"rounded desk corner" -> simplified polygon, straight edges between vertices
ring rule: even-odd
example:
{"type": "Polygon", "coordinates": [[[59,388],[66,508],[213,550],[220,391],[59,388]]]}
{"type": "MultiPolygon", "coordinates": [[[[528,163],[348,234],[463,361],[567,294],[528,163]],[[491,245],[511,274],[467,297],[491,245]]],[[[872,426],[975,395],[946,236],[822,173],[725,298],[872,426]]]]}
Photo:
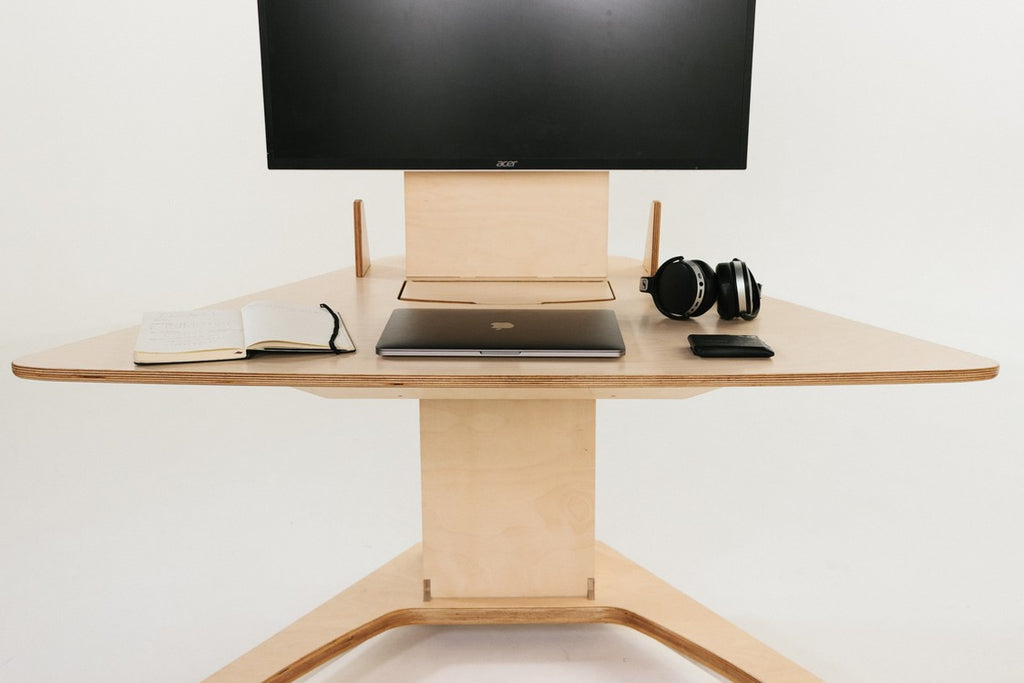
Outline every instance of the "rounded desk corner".
{"type": "Polygon", "coordinates": [[[989,380],[997,378],[1000,372],[1001,367],[999,363],[995,361],[991,361],[993,364],[987,369],[989,373],[984,379],[989,380]]]}
{"type": "Polygon", "coordinates": [[[16,360],[11,362],[11,372],[17,377],[23,379],[39,379],[38,371],[34,368],[18,363],[20,362],[16,360]]]}

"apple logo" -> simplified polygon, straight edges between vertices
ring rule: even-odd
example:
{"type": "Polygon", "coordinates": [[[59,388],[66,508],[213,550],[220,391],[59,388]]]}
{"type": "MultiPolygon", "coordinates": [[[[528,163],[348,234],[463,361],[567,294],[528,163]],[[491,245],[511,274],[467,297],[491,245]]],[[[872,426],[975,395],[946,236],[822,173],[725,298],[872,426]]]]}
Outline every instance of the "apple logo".
{"type": "Polygon", "coordinates": [[[492,322],[491,325],[492,329],[499,331],[513,328],[514,324],[510,322],[492,322]]]}

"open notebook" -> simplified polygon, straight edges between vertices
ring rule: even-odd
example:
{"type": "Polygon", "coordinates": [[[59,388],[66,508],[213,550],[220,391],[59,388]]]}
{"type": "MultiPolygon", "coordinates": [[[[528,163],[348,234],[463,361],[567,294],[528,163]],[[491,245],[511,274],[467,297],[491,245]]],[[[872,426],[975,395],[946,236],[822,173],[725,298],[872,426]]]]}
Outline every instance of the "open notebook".
{"type": "Polygon", "coordinates": [[[135,364],[172,363],[240,359],[254,351],[303,352],[350,352],[355,350],[341,319],[326,303],[316,306],[287,304],[268,301],[250,302],[240,309],[202,309],[190,311],[152,312],[144,314],[138,335],[133,357],[135,364]]]}

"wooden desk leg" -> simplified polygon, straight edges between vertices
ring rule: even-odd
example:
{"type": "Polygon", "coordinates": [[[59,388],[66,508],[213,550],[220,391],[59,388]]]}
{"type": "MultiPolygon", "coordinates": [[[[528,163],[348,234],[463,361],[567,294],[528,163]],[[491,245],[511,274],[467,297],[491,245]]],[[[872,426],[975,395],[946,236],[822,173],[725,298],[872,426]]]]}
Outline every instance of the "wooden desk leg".
{"type": "Polygon", "coordinates": [[[606,623],[627,626],[652,637],[694,661],[734,681],[804,682],[820,680],[704,607],[594,539],[594,400],[425,400],[421,402],[424,541],[343,592],[212,676],[208,681],[291,681],[381,632],[403,625],[606,623]]]}

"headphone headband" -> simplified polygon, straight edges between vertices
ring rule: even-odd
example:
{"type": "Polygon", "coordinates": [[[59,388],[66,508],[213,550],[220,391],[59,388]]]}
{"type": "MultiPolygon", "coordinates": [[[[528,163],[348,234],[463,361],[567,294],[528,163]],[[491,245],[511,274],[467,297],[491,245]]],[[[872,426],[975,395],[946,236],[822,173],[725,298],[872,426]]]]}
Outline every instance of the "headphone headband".
{"type": "Polygon", "coordinates": [[[683,263],[689,266],[693,272],[696,283],[696,291],[693,304],[686,312],[684,317],[689,317],[695,314],[700,308],[708,292],[708,284],[705,279],[702,270],[692,261],[685,261],[684,259],[683,263]]]}

